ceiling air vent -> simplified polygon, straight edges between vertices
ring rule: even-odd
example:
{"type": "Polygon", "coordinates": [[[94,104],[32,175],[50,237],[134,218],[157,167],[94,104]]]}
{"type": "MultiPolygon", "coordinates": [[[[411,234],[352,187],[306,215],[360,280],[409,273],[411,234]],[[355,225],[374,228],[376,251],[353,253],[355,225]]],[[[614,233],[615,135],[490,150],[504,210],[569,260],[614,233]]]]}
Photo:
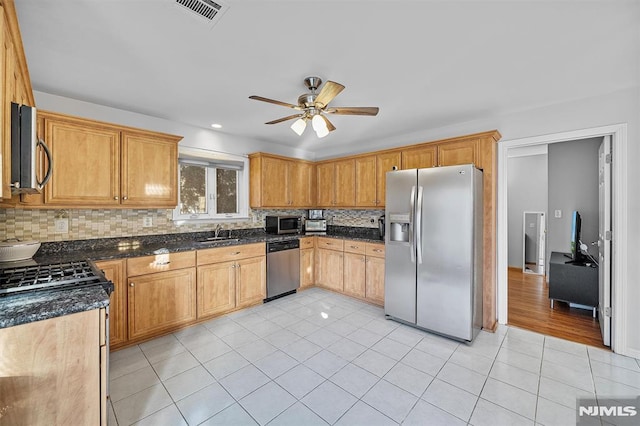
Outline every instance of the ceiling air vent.
{"type": "Polygon", "coordinates": [[[216,22],[228,8],[227,6],[210,0],[175,0],[176,4],[180,5],[212,23],[216,22]]]}

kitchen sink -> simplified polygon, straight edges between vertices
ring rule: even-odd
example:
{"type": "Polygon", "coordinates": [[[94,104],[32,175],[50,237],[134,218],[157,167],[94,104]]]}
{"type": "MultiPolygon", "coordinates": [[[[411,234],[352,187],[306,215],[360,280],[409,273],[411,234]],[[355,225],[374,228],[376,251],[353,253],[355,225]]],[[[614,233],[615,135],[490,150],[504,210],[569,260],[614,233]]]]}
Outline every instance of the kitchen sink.
{"type": "Polygon", "coordinates": [[[231,242],[235,242],[239,241],[239,238],[234,238],[218,236],[219,237],[210,237],[203,240],[197,241],[197,242],[202,244],[220,242],[227,241],[231,242]]]}

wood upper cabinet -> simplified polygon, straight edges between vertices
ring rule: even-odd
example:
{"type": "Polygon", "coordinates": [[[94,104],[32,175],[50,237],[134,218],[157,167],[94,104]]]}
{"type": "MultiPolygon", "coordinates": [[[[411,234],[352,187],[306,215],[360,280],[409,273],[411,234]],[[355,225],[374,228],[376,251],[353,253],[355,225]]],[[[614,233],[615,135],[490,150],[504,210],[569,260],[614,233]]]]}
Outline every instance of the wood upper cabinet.
{"type": "Polygon", "coordinates": [[[401,151],[395,151],[376,155],[376,207],[385,207],[386,187],[386,173],[390,171],[401,169],[401,151]]]}
{"type": "Polygon", "coordinates": [[[402,150],[402,169],[414,169],[435,167],[438,165],[437,156],[438,150],[435,145],[430,145],[428,146],[423,146],[416,148],[402,150]]]}
{"type": "Polygon", "coordinates": [[[150,337],[170,329],[190,323],[196,319],[196,268],[188,268],[131,277],[128,277],[128,332],[131,339],[150,337]]]}
{"type": "Polygon", "coordinates": [[[437,156],[439,166],[447,166],[463,164],[474,164],[480,168],[478,152],[478,141],[473,139],[452,142],[448,142],[437,144],[438,153],[437,156]]]}
{"type": "Polygon", "coordinates": [[[120,202],[120,134],[117,129],[109,127],[100,128],[93,124],[44,116],[45,138],[51,150],[53,165],[51,179],[44,191],[46,203],[72,205],[89,205],[118,206],[120,202]]]}
{"type": "Polygon", "coordinates": [[[378,204],[377,193],[377,187],[376,156],[372,154],[371,156],[359,157],[355,159],[356,177],[355,206],[362,207],[374,207],[378,204]]]}
{"type": "Polygon", "coordinates": [[[173,207],[177,206],[177,161],[178,155],[177,142],[182,138],[164,135],[123,131],[121,137],[122,156],[121,177],[121,201],[123,205],[134,206],[173,207]]]}
{"type": "Polygon", "coordinates": [[[317,165],[317,184],[318,188],[317,203],[320,207],[350,207],[355,205],[355,159],[348,159],[346,160],[333,161],[317,165]]]}
{"type": "MultiPolygon", "coordinates": [[[[119,207],[172,208],[177,204],[177,144],[182,138],[166,134],[133,129],[65,115],[41,111],[39,115],[44,131],[44,138],[51,149],[53,168],[51,179],[44,189],[44,205],[80,207],[119,207]]],[[[23,197],[23,204],[38,204],[30,201],[31,197],[23,197]]]]}
{"type": "Polygon", "coordinates": [[[96,266],[104,273],[107,279],[113,282],[114,286],[114,290],[110,297],[110,305],[108,321],[109,321],[109,341],[111,349],[115,349],[127,342],[127,289],[125,260],[111,260],[107,261],[96,262],[96,266]]]}
{"type": "Polygon", "coordinates": [[[262,207],[313,207],[315,203],[315,181],[314,164],[306,161],[286,158],[260,153],[250,154],[250,205],[255,208],[262,207]]]}

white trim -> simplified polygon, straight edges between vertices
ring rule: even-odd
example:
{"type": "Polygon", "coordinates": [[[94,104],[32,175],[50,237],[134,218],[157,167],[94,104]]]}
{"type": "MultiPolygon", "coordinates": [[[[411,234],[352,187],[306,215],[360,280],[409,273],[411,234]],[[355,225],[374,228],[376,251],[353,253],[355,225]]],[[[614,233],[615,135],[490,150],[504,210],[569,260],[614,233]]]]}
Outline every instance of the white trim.
{"type": "Polygon", "coordinates": [[[611,135],[613,156],[612,191],[613,202],[612,223],[613,232],[612,289],[613,314],[612,319],[612,350],[618,353],[639,358],[640,353],[627,347],[627,334],[630,330],[627,315],[627,298],[629,281],[627,275],[627,252],[628,242],[627,233],[628,217],[627,190],[628,186],[627,133],[627,123],[611,125],[504,141],[498,142],[498,199],[497,222],[497,311],[499,324],[507,324],[507,273],[508,259],[507,218],[508,159],[510,149],[611,135]]]}

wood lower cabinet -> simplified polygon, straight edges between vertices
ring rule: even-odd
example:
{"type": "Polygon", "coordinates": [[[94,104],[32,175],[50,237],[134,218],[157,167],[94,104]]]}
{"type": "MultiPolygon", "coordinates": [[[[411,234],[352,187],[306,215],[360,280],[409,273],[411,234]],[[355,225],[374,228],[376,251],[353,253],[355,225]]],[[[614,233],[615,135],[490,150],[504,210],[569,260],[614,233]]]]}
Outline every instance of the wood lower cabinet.
{"type": "Polygon", "coordinates": [[[108,320],[109,322],[109,344],[111,349],[116,349],[126,343],[128,339],[127,332],[127,294],[126,271],[126,260],[111,260],[107,261],[96,262],[96,265],[114,285],[114,290],[110,297],[110,303],[108,320]]]}
{"type": "Polygon", "coordinates": [[[266,247],[264,243],[257,243],[235,246],[206,249],[197,251],[198,289],[198,303],[197,318],[201,319],[221,314],[239,308],[250,306],[262,302],[266,297],[266,247]]]}
{"type": "Polygon", "coordinates": [[[220,314],[234,309],[236,305],[235,278],[235,262],[224,262],[215,264],[199,266],[197,270],[197,318],[203,318],[220,314]]]}
{"type": "Polygon", "coordinates": [[[300,288],[306,288],[315,285],[314,264],[315,257],[314,253],[316,251],[312,248],[305,249],[300,249],[300,288]]]}
{"type": "Polygon", "coordinates": [[[320,248],[316,249],[316,284],[334,291],[343,292],[343,252],[339,251],[320,248]]]}
{"type": "Polygon", "coordinates": [[[47,425],[107,425],[106,369],[105,324],[104,308],[92,310],[11,327],[0,329],[0,400],[0,424],[16,426],[47,425]]]}
{"type": "Polygon", "coordinates": [[[385,292],[384,288],[385,266],[385,258],[366,256],[365,287],[365,293],[364,297],[369,300],[380,305],[384,305],[384,298],[385,292]]]}
{"type": "Polygon", "coordinates": [[[364,254],[344,253],[344,292],[345,294],[361,298],[365,298],[366,278],[366,258],[364,254]]]}
{"type": "Polygon", "coordinates": [[[236,263],[236,307],[239,308],[250,306],[262,302],[266,297],[266,256],[238,260],[236,263]]]}
{"type": "Polygon", "coordinates": [[[163,331],[187,324],[196,320],[196,268],[189,268],[138,276],[128,277],[128,326],[129,338],[134,339],[148,337],[155,335],[163,331]]]}

